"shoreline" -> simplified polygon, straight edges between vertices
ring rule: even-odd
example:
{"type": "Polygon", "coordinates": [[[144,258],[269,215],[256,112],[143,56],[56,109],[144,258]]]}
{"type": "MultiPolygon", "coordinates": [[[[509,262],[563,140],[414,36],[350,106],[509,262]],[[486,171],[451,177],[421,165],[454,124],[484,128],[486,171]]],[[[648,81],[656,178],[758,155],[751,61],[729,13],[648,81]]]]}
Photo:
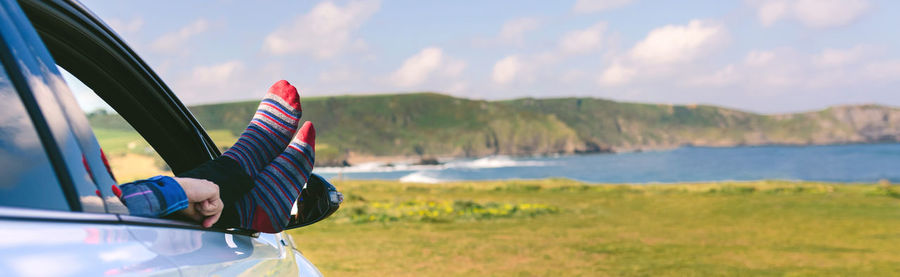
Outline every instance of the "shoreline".
{"type": "Polygon", "coordinates": [[[684,148],[712,148],[716,149],[729,148],[785,147],[797,147],[795,148],[812,147],[844,146],[857,145],[881,145],[900,144],[900,141],[884,141],[880,142],[859,142],[811,144],[803,144],[781,143],[757,144],[715,145],[702,145],[684,144],[676,146],[647,147],[639,148],[618,148],[612,147],[610,152],[566,153],[522,155],[509,155],[505,154],[478,156],[442,155],[428,155],[424,156],[412,155],[392,155],[384,156],[368,155],[351,152],[343,161],[347,162],[350,166],[344,166],[333,164],[324,164],[320,167],[351,167],[361,165],[378,163],[383,165],[394,164],[400,164],[415,165],[425,159],[435,159],[441,164],[451,161],[465,160],[469,159],[474,160],[493,157],[524,158],[540,158],[553,157],[598,155],[640,153],[647,152],[659,152],[672,151],[684,148]]]}

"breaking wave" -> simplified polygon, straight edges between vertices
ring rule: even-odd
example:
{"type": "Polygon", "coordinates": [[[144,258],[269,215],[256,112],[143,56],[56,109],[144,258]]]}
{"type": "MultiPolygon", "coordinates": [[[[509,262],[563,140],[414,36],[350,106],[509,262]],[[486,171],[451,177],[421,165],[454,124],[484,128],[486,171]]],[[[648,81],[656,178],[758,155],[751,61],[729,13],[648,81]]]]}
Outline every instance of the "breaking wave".
{"type": "Polygon", "coordinates": [[[425,183],[432,184],[444,182],[452,180],[446,180],[438,178],[433,176],[429,176],[428,171],[418,171],[407,175],[400,178],[399,181],[403,183],[425,183]]]}
{"type": "Polygon", "coordinates": [[[540,161],[515,160],[507,156],[491,156],[472,160],[451,160],[439,165],[416,165],[408,163],[397,163],[393,164],[381,163],[364,163],[348,167],[317,167],[315,171],[322,173],[360,173],[383,172],[410,171],[438,170],[451,168],[468,169],[496,168],[511,167],[536,167],[550,165],[550,162],[540,161]]]}

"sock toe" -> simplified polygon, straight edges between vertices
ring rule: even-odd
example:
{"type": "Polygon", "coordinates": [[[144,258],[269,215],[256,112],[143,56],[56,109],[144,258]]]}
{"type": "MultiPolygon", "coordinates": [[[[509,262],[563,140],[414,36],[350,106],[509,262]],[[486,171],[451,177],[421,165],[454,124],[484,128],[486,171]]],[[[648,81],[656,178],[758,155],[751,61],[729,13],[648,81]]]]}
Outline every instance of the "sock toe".
{"type": "Polygon", "coordinates": [[[295,139],[306,143],[313,149],[315,149],[315,139],[316,135],[314,126],[311,121],[306,121],[297,133],[295,139]]]}
{"type": "Polygon", "coordinates": [[[285,80],[280,80],[271,86],[268,92],[278,96],[294,109],[301,110],[301,107],[299,98],[299,94],[296,88],[287,81],[285,80]]]}
{"type": "Polygon", "coordinates": [[[267,233],[276,233],[282,230],[274,227],[277,225],[273,225],[270,220],[268,215],[263,211],[265,210],[261,207],[257,207],[251,224],[252,228],[251,229],[267,233]]]}
{"type": "Polygon", "coordinates": [[[283,151],[287,148],[297,129],[302,113],[297,89],[285,80],[280,80],[270,87],[266,96],[261,102],[250,123],[243,133],[239,137],[237,142],[223,154],[228,157],[238,162],[249,176],[253,177],[283,151]]]}

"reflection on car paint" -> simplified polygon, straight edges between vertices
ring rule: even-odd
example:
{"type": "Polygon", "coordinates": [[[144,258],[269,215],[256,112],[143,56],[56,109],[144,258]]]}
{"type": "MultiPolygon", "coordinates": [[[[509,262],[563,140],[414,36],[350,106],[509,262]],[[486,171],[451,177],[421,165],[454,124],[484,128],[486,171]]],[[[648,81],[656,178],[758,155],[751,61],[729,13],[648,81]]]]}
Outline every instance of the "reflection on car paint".
{"type": "Polygon", "coordinates": [[[243,235],[236,235],[214,231],[173,228],[163,228],[132,226],[127,229],[140,241],[156,254],[169,260],[181,268],[183,274],[191,276],[207,276],[211,275],[232,276],[246,274],[250,276],[269,275],[286,276],[298,274],[293,255],[288,255],[288,249],[280,244],[281,234],[262,234],[256,238],[243,235]]]}
{"type": "Polygon", "coordinates": [[[0,177],[0,203],[10,206],[62,210],[69,209],[64,195],[46,154],[37,133],[21,99],[12,85],[4,69],[0,66],[0,177]]]}
{"type": "Polygon", "coordinates": [[[0,271],[7,275],[30,276],[112,276],[129,273],[148,274],[152,273],[171,274],[178,274],[177,268],[168,260],[149,250],[140,242],[134,239],[124,226],[112,225],[67,223],[0,221],[0,271]]]}

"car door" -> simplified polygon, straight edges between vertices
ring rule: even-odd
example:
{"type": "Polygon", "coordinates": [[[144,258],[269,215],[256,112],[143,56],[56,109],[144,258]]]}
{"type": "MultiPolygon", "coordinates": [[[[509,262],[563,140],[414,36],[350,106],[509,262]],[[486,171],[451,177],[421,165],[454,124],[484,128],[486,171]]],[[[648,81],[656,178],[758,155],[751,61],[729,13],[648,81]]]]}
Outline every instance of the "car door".
{"type": "Polygon", "coordinates": [[[35,49],[22,34],[21,29],[28,26],[15,2],[1,1],[0,6],[0,120],[0,218],[0,271],[6,276],[82,276],[117,275],[128,273],[179,275],[178,267],[169,260],[153,252],[133,236],[116,215],[105,213],[105,206],[83,162],[82,149],[51,88],[46,69],[34,55],[35,49]]]}
{"type": "Polygon", "coordinates": [[[89,171],[86,179],[101,199],[93,199],[103,205],[106,215],[114,214],[129,235],[128,240],[143,245],[144,249],[154,254],[158,267],[151,269],[163,272],[166,264],[174,265],[181,273],[209,275],[213,274],[232,275],[247,273],[276,273],[280,275],[297,275],[308,262],[291,247],[288,239],[281,234],[261,234],[238,229],[204,229],[197,225],[169,219],[159,219],[130,216],[108,187],[115,184],[114,178],[105,168],[102,153],[89,123],[54,65],[63,67],[90,88],[134,128],[164,160],[173,173],[182,172],[219,155],[219,151],[189,112],[146,64],[100,21],[77,3],[66,1],[19,1],[22,10],[12,0],[5,0],[6,11],[19,17],[18,32],[29,44],[38,69],[43,75],[47,92],[56,99],[60,121],[68,123],[68,139],[75,140],[62,156],[81,156],[82,166],[70,165],[70,169],[89,171]]]}

